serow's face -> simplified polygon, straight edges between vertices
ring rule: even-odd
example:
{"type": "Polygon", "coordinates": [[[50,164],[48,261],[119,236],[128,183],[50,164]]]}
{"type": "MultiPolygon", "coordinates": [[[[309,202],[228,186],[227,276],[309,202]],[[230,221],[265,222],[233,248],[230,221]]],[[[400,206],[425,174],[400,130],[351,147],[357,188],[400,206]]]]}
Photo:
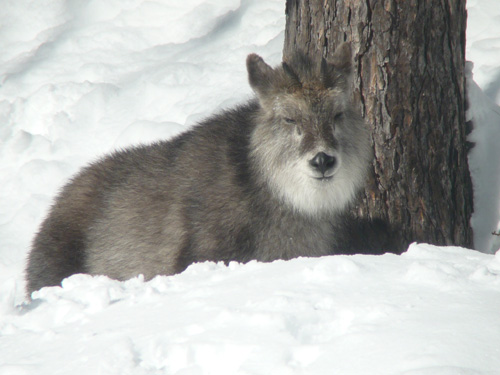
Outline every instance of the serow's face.
{"type": "Polygon", "coordinates": [[[356,192],[364,182],[367,166],[371,156],[369,137],[365,124],[352,106],[350,91],[347,87],[349,77],[341,75],[345,71],[347,63],[343,61],[342,70],[323,62],[316,80],[311,72],[299,73],[308,67],[296,68],[292,65],[284,64],[282,68],[271,69],[257,55],[252,55],[248,58],[250,81],[261,103],[261,112],[252,140],[252,150],[253,156],[273,191],[288,204],[300,212],[311,214],[336,211],[344,208],[353,198],[356,192]]]}

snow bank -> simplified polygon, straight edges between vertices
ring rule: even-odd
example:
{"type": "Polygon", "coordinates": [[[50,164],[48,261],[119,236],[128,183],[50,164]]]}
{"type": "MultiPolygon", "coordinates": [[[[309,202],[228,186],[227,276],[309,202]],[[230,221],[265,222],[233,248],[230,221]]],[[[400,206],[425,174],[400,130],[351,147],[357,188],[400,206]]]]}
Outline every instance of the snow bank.
{"type": "Polygon", "coordinates": [[[61,287],[45,288],[34,294],[35,301],[19,310],[2,302],[4,314],[0,322],[0,373],[47,374],[237,374],[499,374],[500,364],[500,253],[494,256],[460,248],[442,248],[415,243],[403,256],[336,256],[264,263],[251,262],[245,265],[205,263],[192,265],[182,274],[170,277],[158,277],[148,282],[140,278],[119,282],[103,277],[76,275],[66,279],[61,287]]]}

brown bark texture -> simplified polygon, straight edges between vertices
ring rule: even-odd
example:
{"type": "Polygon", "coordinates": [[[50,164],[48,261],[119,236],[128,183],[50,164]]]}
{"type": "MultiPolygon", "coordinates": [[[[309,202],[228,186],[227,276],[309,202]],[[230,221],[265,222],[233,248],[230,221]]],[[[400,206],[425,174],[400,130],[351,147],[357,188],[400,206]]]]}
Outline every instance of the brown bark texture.
{"type": "Polygon", "coordinates": [[[466,17],[465,0],[287,0],[284,59],[297,48],[307,54],[329,57],[341,42],[350,40],[354,58],[354,95],[366,120],[371,126],[375,159],[369,183],[356,210],[359,215],[365,218],[381,217],[397,227],[402,246],[414,241],[445,245],[473,246],[470,219],[472,211],[472,185],[468,166],[465,117],[465,39],[466,17]]]}

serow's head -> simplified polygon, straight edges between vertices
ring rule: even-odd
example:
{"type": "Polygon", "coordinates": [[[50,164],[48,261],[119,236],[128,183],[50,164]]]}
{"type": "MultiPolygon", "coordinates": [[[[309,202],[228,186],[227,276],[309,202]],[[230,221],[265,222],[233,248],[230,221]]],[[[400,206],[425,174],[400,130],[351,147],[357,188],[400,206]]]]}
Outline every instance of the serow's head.
{"type": "Polygon", "coordinates": [[[323,59],[314,60],[301,53],[296,54],[276,68],[269,67],[259,55],[252,54],[246,59],[250,85],[256,94],[260,105],[256,128],[252,136],[252,157],[259,173],[277,196],[296,211],[311,215],[335,212],[344,209],[363,185],[372,156],[368,129],[352,102],[352,58],[349,44],[345,43],[338,47],[330,61],[323,59]]]}

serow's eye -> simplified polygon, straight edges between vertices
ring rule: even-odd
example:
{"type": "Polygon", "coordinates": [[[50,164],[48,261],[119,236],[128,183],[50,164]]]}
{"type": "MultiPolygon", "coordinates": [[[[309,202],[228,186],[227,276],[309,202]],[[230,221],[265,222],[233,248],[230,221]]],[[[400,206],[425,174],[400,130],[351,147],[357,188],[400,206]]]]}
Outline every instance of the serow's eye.
{"type": "Polygon", "coordinates": [[[344,115],[344,113],[343,112],[339,112],[335,114],[334,117],[334,121],[338,121],[342,119],[343,119],[344,115]]]}
{"type": "Polygon", "coordinates": [[[284,122],[288,124],[292,125],[296,124],[296,120],[293,118],[286,117],[288,118],[284,118],[284,122]]]}

